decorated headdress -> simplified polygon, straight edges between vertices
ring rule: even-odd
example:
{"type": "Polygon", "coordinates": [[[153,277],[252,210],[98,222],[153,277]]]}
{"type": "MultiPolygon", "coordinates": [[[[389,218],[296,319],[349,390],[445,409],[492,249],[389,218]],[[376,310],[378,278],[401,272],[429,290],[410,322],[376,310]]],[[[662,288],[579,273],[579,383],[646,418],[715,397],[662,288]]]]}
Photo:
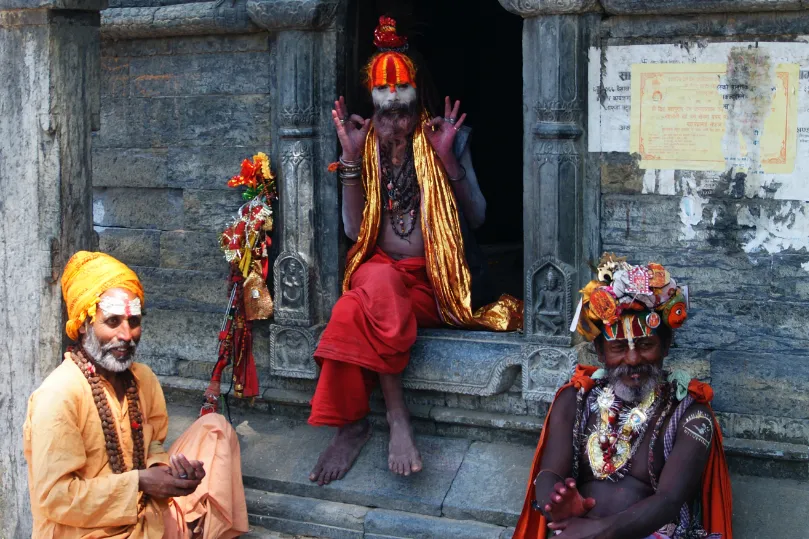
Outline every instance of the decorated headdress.
{"type": "Polygon", "coordinates": [[[369,91],[375,87],[386,85],[392,87],[402,84],[409,84],[415,87],[416,68],[413,62],[404,52],[407,48],[407,38],[396,33],[396,21],[389,17],[383,16],[379,18],[379,23],[374,32],[374,44],[380,51],[371,58],[365,68],[365,81],[369,91]]]}
{"type": "Polygon", "coordinates": [[[101,294],[113,288],[123,288],[135,294],[140,302],[143,302],[144,294],[142,286],[135,272],[118,260],[104,253],[80,251],[73,255],[67,263],[61,279],[62,293],[67,306],[68,321],[66,323],[66,333],[73,341],[78,339],[78,331],[88,316],[93,321],[101,294]]]}
{"type": "Polygon", "coordinates": [[[625,257],[618,257],[611,253],[605,253],[599,262],[597,279],[592,281],[581,290],[582,298],[575,318],[576,330],[591,342],[601,333],[608,340],[633,340],[652,335],[662,323],[673,330],[681,327],[687,318],[688,302],[688,286],[679,286],[662,264],[653,263],[643,266],[633,266],[627,263],[625,257]]]}

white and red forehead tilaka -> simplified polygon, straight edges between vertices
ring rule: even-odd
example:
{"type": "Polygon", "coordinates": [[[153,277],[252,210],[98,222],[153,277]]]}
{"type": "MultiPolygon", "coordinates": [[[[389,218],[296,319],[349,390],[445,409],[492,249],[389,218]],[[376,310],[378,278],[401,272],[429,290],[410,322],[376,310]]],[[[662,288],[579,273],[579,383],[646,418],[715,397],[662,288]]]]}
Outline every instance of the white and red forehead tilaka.
{"type": "Polygon", "coordinates": [[[124,316],[128,317],[133,316],[141,316],[142,312],[140,298],[135,298],[131,300],[126,300],[118,298],[108,297],[104,297],[99,302],[98,307],[107,315],[120,316],[124,316]]]}

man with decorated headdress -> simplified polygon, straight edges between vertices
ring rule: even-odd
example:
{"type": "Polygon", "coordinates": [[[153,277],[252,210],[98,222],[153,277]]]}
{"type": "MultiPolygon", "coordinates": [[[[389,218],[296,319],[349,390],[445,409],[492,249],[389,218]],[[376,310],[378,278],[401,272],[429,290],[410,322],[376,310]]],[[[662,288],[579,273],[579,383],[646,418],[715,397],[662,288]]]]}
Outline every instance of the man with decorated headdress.
{"type": "Polygon", "coordinates": [[[314,355],[321,368],[309,424],[339,428],[309,476],[321,485],[343,478],[371,433],[367,419],[370,393],[378,383],[385,400],[390,433],[388,466],[395,474],[406,475],[422,470],[422,461],[414,441],[409,415],[403,399],[401,375],[408,363],[419,327],[455,326],[460,328],[507,331],[522,327],[522,303],[505,295],[498,301],[473,309],[478,282],[471,277],[481,265],[470,230],[479,227],[484,220],[486,203],[478,185],[468,145],[468,130],[463,127],[466,115],[459,115],[461,103],[445,98],[443,116],[430,116],[419,93],[420,84],[414,60],[407,53],[407,39],[397,34],[394,20],[382,16],[373,38],[380,51],[371,58],[365,69],[366,83],[375,107],[372,119],[349,114],[341,96],[331,113],[343,151],[337,169],[342,186],[342,214],[346,235],[356,242],[348,254],[342,296],[335,305],[314,355]]]}
{"type": "Polygon", "coordinates": [[[688,539],[693,538],[732,539],[731,519],[732,515],[731,490],[719,426],[709,404],[713,394],[710,387],[681,373],[664,370],[663,363],[673,339],[673,331],[686,322],[688,306],[688,287],[679,285],[662,265],[630,266],[625,259],[606,253],[598,266],[598,277],[583,289],[575,327],[584,338],[594,343],[602,368],[579,366],[570,382],[559,390],[547,415],[533,463],[522,513],[513,538],[518,539],[544,539],[552,531],[561,539],[688,539]]]}
{"type": "Polygon", "coordinates": [[[144,293],[137,275],[125,265],[104,253],[77,252],[66,265],[61,283],[68,314],[66,333],[76,344],[68,349],[62,362],[30,397],[23,435],[33,518],[33,538],[111,538],[150,539],[233,538],[248,531],[245,496],[242,484],[239,446],[235,431],[221,415],[209,414],[199,419],[167,450],[163,447],[168,431],[168,415],[162,390],[155,374],[146,365],[133,362],[140,338],[144,293]]]}

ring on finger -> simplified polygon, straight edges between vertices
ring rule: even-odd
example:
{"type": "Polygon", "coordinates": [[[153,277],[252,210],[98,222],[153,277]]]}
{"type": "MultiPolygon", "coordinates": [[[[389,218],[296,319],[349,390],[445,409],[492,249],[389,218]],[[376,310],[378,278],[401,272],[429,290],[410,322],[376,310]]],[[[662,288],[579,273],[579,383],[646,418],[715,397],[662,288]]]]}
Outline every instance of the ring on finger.
{"type": "Polygon", "coordinates": [[[181,479],[188,479],[188,475],[187,474],[183,472],[184,473],[180,473],[178,477],[181,479]]]}
{"type": "Polygon", "coordinates": [[[344,124],[348,122],[348,118],[342,118],[344,119],[340,119],[341,124],[344,124]]]}
{"type": "Polygon", "coordinates": [[[443,119],[447,122],[451,124],[455,124],[457,120],[457,119],[450,117],[446,117],[443,119]]]}

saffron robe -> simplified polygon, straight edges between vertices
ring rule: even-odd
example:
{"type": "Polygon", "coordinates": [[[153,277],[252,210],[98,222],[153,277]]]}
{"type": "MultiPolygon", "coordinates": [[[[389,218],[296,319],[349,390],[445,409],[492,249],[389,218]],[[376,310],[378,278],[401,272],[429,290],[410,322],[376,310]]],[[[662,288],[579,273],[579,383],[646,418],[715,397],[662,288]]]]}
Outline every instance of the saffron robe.
{"type": "Polygon", "coordinates": [[[138,470],[132,470],[133,445],[127,400],[120,402],[110,384],[105,383],[105,393],[114,418],[128,472],[114,475],[109,465],[102,427],[89,383],[67,353],[65,359],[29,398],[27,418],[23,428],[24,455],[28,463],[28,478],[33,516],[33,537],[37,539],[111,538],[152,539],[178,539],[191,536],[186,523],[202,518],[206,539],[228,539],[249,531],[241,471],[239,446],[234,430],[221,415],[211,414],[197,420],[168,452],[163,446],[168,430],[168,418],[164,396],[157,378],[148,366],[134,362],[131,370],[138,384],[147,467],[169,464],[170,454],[182,452],[188,459],[204,461],[206,476],[193,495],[169,500],[150,498],[141,511],[137,508],[143,493],[138,491],[138,470]]]}
{"type": "Polygon", "coordinates": [[[316,426],[338,426],[357,421],[369,413],[369,394],[375,387],[377,378],[374,373],[395,374],[402,372],[409,362],[411,348],[416,339],[418,327],[435,327],[441,325],[434,294],[427,275],[425,257],[416,257],[395,261],[377,247],[374,255],[353,273],[349,290],[340,297],[333,309],[330,321],[324,331],[314,355],[322,369],[313,400],[309,423],[316,426]]]}
{"type": "MultiPolygon", "coordinates": [[[[723,539],[732,539],[732,495],[730,479],[723,448],[723,440],[719,424],[714,415],[713,419],[715,434],[711,446],[708,460],[703,473],[701,495],[703,527],[708,534],[719,533],[723,539]]],[[[533,480],[540,473],[542,455],[545,445],[552,405],[548,411],[535,454],[530,474],[523,509],[512,539],[547,539],[547,522],[542,513],[533,509],[532,505],[535,495],[533,480]]],[[[570,382],[560,388],[555,397],[568,387],[583,388],[589,392],[595,385],[595,381],[590,376],[598,369],[594,367],[578,365],[570,382]]],[[[690,396],[698,403],[707,404],[712,400],[713,392],[709,385],[692,379],[688,388],[690,396]]]]}

